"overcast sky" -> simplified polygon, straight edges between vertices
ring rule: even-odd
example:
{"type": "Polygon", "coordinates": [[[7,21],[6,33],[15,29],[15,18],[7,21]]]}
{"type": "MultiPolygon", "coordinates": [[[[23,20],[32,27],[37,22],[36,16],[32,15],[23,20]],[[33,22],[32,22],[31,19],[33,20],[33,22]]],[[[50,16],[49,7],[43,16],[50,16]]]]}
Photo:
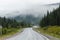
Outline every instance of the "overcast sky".
{"type": "Polygon", "coordinates": [[[7,13],[1,13],[3,12],[11,10],[20,10],[18,9],[22,10],[28,8],[28,6],[34,5],[37,4],[43,5],[44,4],[49,4],[56,3],[60,2],[60,0],[0,0],[0,15],[3,15],[7,13]]]}

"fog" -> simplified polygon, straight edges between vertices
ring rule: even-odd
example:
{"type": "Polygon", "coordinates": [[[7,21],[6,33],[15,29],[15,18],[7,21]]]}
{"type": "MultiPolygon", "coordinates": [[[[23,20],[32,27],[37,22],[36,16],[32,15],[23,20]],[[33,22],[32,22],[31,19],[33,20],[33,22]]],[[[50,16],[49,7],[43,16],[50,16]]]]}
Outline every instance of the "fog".
{"type": "Polygon", "coordinates": [[[15,15],[13,16],[17,15],[22,14],[38,14],[36,15],[41,14],[47,13],[45,12],[48,10],[52,10],[52,8],[56,8],[56,6],[50,7],[52,6],[47,7],[49,6],[40,6],[43,5],[56,3],[59,3],[60,1],[60,0],[0,0],[0,16],[8,16],[13,15],[11,16],[15,15]]]}
{"type": "Polygon", "coordinates": [[[60,6],[58,5],[34,5],[30,6],[24,10],[20,10],[22,11],[18,10],[8,12],[6,15],[3,16],[9,17],[7,16],[11,17],[10,16],[12,17],[20,15],[27,15],[31,14],[37,16],[44,16],[44,14],[47,14],[47,11],[52,11],[60,6]]]}

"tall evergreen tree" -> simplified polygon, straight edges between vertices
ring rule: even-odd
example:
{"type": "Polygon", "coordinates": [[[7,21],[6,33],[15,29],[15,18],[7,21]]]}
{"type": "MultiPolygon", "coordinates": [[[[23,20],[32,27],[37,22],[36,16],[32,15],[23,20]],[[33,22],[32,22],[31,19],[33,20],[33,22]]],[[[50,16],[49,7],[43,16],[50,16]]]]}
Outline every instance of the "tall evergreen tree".
{"type": "Polygon", "coordinates": [[[52,26],[56,25],[60,26],[60,7],[58,8],[55,10],[54,10],[51,12],[49,13],[47,10],[47,14],[48,15],[44,16],[44,19],[43,17],[40,23],[41,26],[47,26],[51,25],[52,26]]]}

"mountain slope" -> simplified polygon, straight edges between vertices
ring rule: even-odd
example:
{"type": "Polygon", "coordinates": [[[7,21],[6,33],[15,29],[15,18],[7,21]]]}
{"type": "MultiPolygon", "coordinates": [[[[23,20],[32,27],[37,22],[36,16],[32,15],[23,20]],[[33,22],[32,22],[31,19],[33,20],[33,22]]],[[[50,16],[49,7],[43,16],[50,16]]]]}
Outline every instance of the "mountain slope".
{"type": "Polygon", "coordinates": [[[19,22],[21,22],[24,21],[22,22],[29,24],[27,23],[32,24],[39,24],[40,21],[42,17],[39,16],[37,17],[33,15],[20,15],[14,18],[15,19],[19,22]]]}

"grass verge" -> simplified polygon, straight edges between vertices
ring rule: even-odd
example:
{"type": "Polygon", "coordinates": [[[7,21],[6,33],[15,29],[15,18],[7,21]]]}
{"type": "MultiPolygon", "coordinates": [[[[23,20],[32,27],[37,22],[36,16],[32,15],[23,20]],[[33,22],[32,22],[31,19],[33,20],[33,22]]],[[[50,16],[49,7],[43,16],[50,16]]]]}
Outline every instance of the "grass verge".
{"type": "Polygon", "coordinates": [[[44,27],[45,28],[36,28],[35,30],[41,33],[50,35],[57,38],[60,38],[60,26],[49,26],[48,28],[44,27]]]}
{"type": "Polygon", "coordinates": [[[2,31],[4,32],[2,35],[0,35],[0,40],[4,40],[5,38],[11,37],[13,35],[17,34],[18,32],[22,32],[23,28],[9,28],[9,29],[5,28],[2,31]],[[4,31],[4,30],[6,30],[4,31]],[[5,32],[6,31],[6,32],[5,32]]]}

